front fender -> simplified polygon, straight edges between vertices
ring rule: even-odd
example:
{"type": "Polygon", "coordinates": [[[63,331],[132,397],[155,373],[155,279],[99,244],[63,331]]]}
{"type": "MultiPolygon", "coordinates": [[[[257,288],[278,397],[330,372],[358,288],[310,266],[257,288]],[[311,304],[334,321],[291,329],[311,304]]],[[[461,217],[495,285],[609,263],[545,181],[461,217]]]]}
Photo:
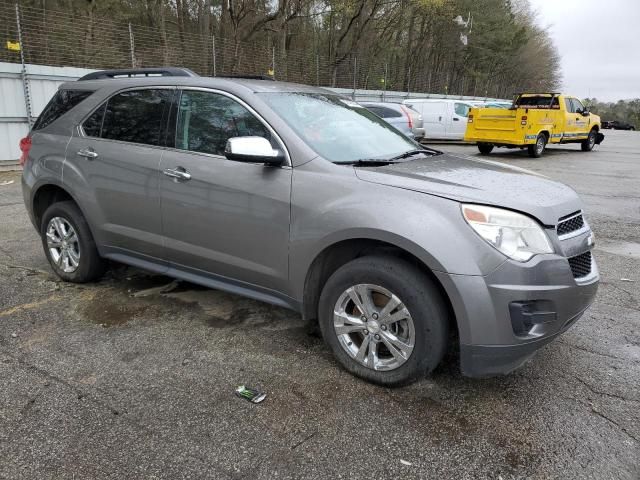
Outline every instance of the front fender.
{"type": "Polygon", "coordinates": [[[314,261],[323,251],[342,241],[356,239],[381,241],[395,246],[408,252],[419,259],[432,271],[466,275],[483,275],[492,271],[505,261],[505,257],[487,244],[468,226],[462,217],[459,202],[405,189],[370,183],[358,179],[352,168],[335,166],[338,170],[333,174],[327,174],[320,169],[314,169],[313,163],[294,169],[290,240],[290,296],[302,300],[306,276],[314,261]]]}

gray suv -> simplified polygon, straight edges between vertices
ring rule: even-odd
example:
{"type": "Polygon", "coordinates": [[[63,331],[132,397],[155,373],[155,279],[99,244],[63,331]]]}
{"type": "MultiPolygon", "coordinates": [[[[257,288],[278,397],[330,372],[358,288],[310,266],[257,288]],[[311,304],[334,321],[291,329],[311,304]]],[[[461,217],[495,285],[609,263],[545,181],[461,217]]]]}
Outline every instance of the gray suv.
{"type": "Polygon", "coordinates": [[[318,322],[326,342],[343,368],[369,381],[388,386],[405,384],[434,370],[449,347],[459,353],[461,372],[472,377],[510,372],[577,321],[594,299],[600,277],[592,254],[593,238],[577,194],[565,185],[508,166],[445,154],[416,144],[357,103],[320,88],[261,80],[199,77],[182,68],[97,72],[62,86],[22,142],[24,200],[52,268],[63,281],[86,282],[98,279],[112,260],[293,309],[305,319],[318,322]]]}

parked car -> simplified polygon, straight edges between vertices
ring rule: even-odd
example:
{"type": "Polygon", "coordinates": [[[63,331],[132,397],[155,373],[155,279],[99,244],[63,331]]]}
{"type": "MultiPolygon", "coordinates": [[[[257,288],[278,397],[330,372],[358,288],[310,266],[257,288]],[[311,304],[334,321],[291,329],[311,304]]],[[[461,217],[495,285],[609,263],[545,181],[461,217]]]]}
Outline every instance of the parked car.
{"type": "Polygon", "coordinates": [[[611,127],[611,121],[602,121],[601,124],[601,128],[604,129],[610,129],[611,127]]]}
{"type": "Polygon", "coordinates": [[[608,124],[607,128],[613,129],[616,130],[635,130],[635,125],[626,122],[616,121],[618,120],[614,121],[607,122],[608,124]]]}
{"type": "Polygon", "coordinates": [[[317,321],[327,344],[343,368],[369,381],[388,386],[405,384],[434,370],[449,347],[457,345],[462,373],[473,377],[510,372],[576,322],[594,299],[600,276],[592,253],[593,235],[585,219],[582,202],[571,188],[521,169],[455,156],[420,146],[357,103],[321,88],[269,81],[199,77],[181,68],[100,71],[62,85],[21,144],[24,166],[22,182],[25,205],[54,273],[67,282],[89,282],[99,279],[111,260],[296,310],[308,321],[317,321]]]}
{"type": "Polygon", "coordinates": [[[580,143],[582,151],[589,152],[605,138],[600,132],[601,127],[600,116],[590,113],[577,98],[557,93],[523,93],[514,101],[513,106],[509,111],[499,108],[473,108],[469,114],[464,140],[476,143],[481,154],[489,155],[495,147],[516,148],[527,148],[530,156],[536,158],[540,157],[549,143],[565,144],[570,143],[580,143]]]}
{"type": "Polygon", "coordinates": [[[423,124],[425,132],[425,139],[436,139],[463,140],[466,127],[468,111],[475,105],[471,102],[446,99],[410,99],[402,102],[422,114],[423,120],[423,124]]]}
{"type": "Polygon", "coordinates": [[[386,102],[359,102],[369,110],[385,120],[388,123],[392,125],[408,136],[418,141],[424,137],[423,119],[419,113],[410,107],[400,103],[386,102]]]}
{"type": "Polygon", "coordinates": [[[488,101],[490,102],[485,102],[480,106],[484,107],[489,108],[510,109],[513,105],[512,102],[488,101]]]}

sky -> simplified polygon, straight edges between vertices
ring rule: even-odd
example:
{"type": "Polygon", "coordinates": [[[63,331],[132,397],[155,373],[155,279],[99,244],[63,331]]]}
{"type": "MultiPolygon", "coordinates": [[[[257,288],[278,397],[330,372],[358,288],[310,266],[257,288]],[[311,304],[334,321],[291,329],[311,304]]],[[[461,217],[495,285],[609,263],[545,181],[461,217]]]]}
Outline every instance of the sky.
{"type": "Polygon", "coordinates": [[[562,92],[582,98],[589,97],[604,101],[616,101],[620,99],[640,98],[640,0],[530,0],[531,7],[538,12],[538,20],[541,25],[548,28],[562,58],[562,92]]]}

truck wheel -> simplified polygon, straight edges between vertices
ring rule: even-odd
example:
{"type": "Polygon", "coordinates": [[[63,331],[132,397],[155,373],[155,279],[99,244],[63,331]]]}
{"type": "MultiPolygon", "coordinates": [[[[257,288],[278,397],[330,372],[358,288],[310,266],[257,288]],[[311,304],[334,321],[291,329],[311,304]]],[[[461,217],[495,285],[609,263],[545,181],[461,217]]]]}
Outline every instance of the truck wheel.
{"type": "Polygon", "coordinates": [[[592,151],[595,145],[597,136],[597,130],[595,129],[591,129],[587,138],[587,139],[581,142],[581,150],[585,152],[587,152],[592,151]]]}
{"type": "Polygon", "coordinates": [[[323,337],[338,361],[347,371],[370,382],[390,387],[404,385],[428,374],[440,363],[447,346],[449,318],[447,308],[439,290],[430,277],[414,265],[398,258],[378,255],[358,258],[342,266],[329,278],[324,287],[319,302],[319,323],[323,337]]]}
{"type": "Polygon", "coordinates": [[[528,145],[528,153],[530,157],[535,158],[540,158],[545,149],[547,142],[547,137],[544,133],[540,133],[536,139],[536,143],[532,145],[528,145]]]}
{"type": "Polygon", "coordinates": [[[482,155],[489,155],[492,151],[494,147],[494,145],[493,144],[485,143],[478,143],[477,145],[479,150],[482,155]]]}

